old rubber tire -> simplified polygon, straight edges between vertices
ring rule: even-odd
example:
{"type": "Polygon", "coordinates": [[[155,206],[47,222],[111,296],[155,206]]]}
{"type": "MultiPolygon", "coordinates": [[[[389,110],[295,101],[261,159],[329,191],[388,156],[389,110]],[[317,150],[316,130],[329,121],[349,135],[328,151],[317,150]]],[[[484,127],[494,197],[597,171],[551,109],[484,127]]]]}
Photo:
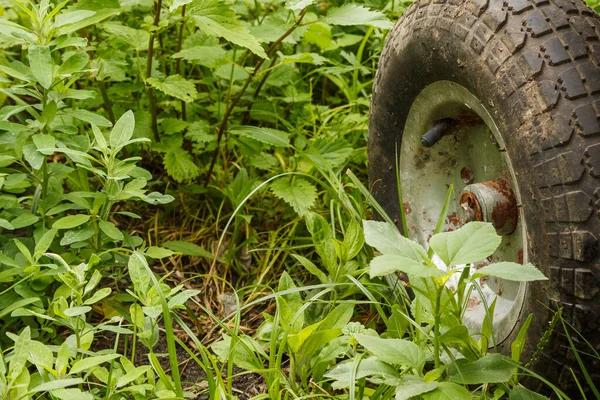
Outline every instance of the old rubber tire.
{"type": "MultiPolygon", "coordinates": [[[[526,220],[529,260],[551,279],[545,283],[529,285],[520,320],[533,312],[534,318],[528,334],[524,361],[532,354],[547,328],[551,314],[547,308],[562,309],[563,316],[599,351],[600,343],[600,262],[597,240],[600,236],[600,39],[600,17],[580,0],[420,0],[410,6],[390,34],[379,64],[372,97],[369,131],[369,178],[373,194],[392,218],[399,218],[399,210],[395,171],[396,144],[401,145],[404,125],[413,101],[423,89],[434,82],[445,80],[460,84],[481,100],[497,125],[506,145],[506,151],[518,176],[517,182],[522,198],[522,214],[526,220]]],[[[575,389],[570,369],[579,369],[559,323],[535,366],[536,371],[569,391],[575,389]]],[[[600,377],[598,360],[584,357],[587,369],[596,383],[600,377]]],[[[503,343],[503,352],[508,352],[519,326],[503,343]]],[[[591,352],[575,334],[582,351],[591,352]]]]}

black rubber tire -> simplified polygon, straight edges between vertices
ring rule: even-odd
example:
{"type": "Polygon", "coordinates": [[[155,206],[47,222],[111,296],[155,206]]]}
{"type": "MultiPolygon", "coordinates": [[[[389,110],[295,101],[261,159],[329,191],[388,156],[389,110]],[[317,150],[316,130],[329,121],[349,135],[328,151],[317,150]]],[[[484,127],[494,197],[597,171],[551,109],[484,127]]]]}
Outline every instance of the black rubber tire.
{"type": "MultiPolygon", "coordinates": [[[[415,97],[428,85],[439,80],[453,81],[463,86],[484,102],[503,136],[507,152],[516,171],[528,233],[530,262],[541,268],[550,279],[547,283],[529,285],[521,319],[533,312],[534,318],[528,334],[524,360],[531,356],[548,325],[551,314],[545,307],[563,308],[563,315],[596,349],[600,350],[600,267],[598,240],[600,232],[600,17],[580,0],[420,0],[411,5],[391,32],[379,64],[373,92],[369,130],[369,178],[373,194],[392,218],[399,218],[395,170],[395,143],[400,144],[407,115],[415,97]]],[[[579,369],[559,323],[535,366],[537,372],[572,393],[576,391],[570,369],[579,369]]],[[[596,383],[600,382],[600,366],[597,360],[584,357],[587,369],[596,383]]],[[[509,352],[517,328],[505,342],[503,352],[509,352]]],[[[584,352],[590,352],[578,337],[573,337],[584,352]]]]}

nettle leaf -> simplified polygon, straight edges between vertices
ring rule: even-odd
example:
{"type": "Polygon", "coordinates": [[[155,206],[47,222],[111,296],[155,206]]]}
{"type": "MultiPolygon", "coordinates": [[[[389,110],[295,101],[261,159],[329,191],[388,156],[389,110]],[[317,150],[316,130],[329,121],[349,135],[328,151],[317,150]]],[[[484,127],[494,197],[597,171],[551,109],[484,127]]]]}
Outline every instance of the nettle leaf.
{"type": "Polygon", "coordinates": [[[512,262],[500,262],[487,265],[475,271],[472,278],[478,278],[484,276],[493,276],[508,280],[517,281],[528,281],[547,280],[548,278],[538,269],[530,263],[523,265],[512,262]]]}
{"type": "Polygon", "coordinates": [[[255,140],[268,145],[276,147],[291,147],[288,133],[275,129],[250,126],[236,126],[229,129],[230,133],[255,140]]]}
{"type": "Polygon", "coordinates": [[[163,160],[164,165],[169,175],[178,182],[182,182],[192,180],[196,178],[200,175],[200,170],[187,151],[179,147],[170,147],[164,155],[163,160]]]}
{"type": "Polygon", "coordinates": [[[108,22],[103,25],[105,31],[111,34],[115,37],[130,45],[130,46],[139,51],[146,50],[148,49],[150,34],[144,30],[131,28],[123,25],[119,22],[108,22]]]}
{"type": "Polygon", "coordinates": [[[209,0],[201,2],[195,2],[190,11],[192,19],[198,28],[206,34],[224,38],[234,44],[248,49],[260,57],[267,58],[267,55],[257,38],[250,34],[249,29],[241,22],[237,18],[237,16],[229,4],[218,0],[209,0]]]}
{"type": "Polygon", "coordinates": [[[402,339],[391,339],[361,334],[355,334],[354,336],[358,343],[365,348],[378,359],[387,363],[394,365],[411,367],[421,371],[426,361],[426,356],[423,350],[416,344],[410,341],[402,339]]]}
{"type": "Polygon", "coordinates": [[[210,68],[216,68],[218,61],[222,60],[226,55],[226,51],[222,47],[218,46],[198,46],[186,49],[183,49],[177,53],[173,54],[172,58],[182,58],[188,61],[194,61],[203,66],[210,68]]]}
{"type": "Polygon", "coordinates": [[[430,246],[448,267],[457,265],[468,264],[482,260],[490,256],[494,252],[501,242],[501,237],[497,234],[495,229],[490,223],[482,222],[470,222],[457,230],[452,232],[446,232],[435,235],[430,239],[430,246]]]}
{"type": "Polygon", "coordinates": [[[369,10],[368,8],[357,4],[344,4],[343,6],[334,8],[328,11],[327,16],[322,19],[323,22],[333,25],[340,25],[344,26],[355,25],[369,25],[384,29],[393,29],[394,23],[388,19],[382,12],[369,10]]]}
{"type": "Polygon", "coordinates": [[[287,0],[285,6],[287,8],[291,10],[296,11],[301,10],[313,4],[314,4],[315,0],[287,0]]]}
{"type": "Polygon", "coordinates": [[[171,75],[163,80],[152,77],[147,79],[146,82],[156,89],[159,90],[168,95],[179,99],[189,103],[193,101],[197,95],[197,91],[195,85],[191,82],[187,80],[180,75],[171,75]]]}
{"type": "Polygon", "coordinates": [[[314,53],[298,53],[291,55],[285,55],[279,51],[278,54],[281,60],[281,64],[296,63],[305,63],[317,65],[321,65],[325,63],[328,59],[318,54],[314,53]]]}
{"type": "Polygon", "coordinates": [[[192,2],[192,0],[173,0],[173,1],[170,7],[169,6],[169,11],[172,12],[180,7],[184,5],[186,5],[192,2]]]}
{"type": "Polygon", "coordinates": [[[316,201],[317,195],[316,187],[311,183],[303,179],[297,179],[293,180],[285,179],[277,179],[271,185],[271,190],[273,194],[287,203],[301,216],[305,216],[316,201]]]}
{"type": "Polygon", "coordinates": [[[33,44],[29,46],[28,54],[31,71],[39,84],[46,89],[48,89],[52,86],[53,78],[53,64],[49,46],[41,46],[33,44]]]}

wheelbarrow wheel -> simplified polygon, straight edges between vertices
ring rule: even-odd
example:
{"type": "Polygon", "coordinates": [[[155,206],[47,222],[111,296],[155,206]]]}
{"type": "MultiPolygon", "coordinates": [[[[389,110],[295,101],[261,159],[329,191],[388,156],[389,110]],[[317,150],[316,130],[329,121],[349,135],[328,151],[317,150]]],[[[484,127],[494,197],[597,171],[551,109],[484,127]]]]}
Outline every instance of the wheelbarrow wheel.
{"type": "MultiPolygon", "coordinates": [[[[489,261],[531,262],[542,270],[550,281],[525,285],[507,281],[489,282],[490,290],[498,299],[494,325],[500,349],[507,354],[526,317],[533,314],[522,359],[527,363],[548,329],[554,310],[561,309],[564,320],[585,337],[594,349],[600,349],[600,258],[597,250],[600,231],[600,17],[580,0],[422,0],[411,4],[390,34],[380,61],[373,92],[369,130],[369,177],[373,195],[401,228],[396,171],[398,165],[409,236],[426,245],[441,210],[448,185],[456,187],[444,229],[455,229],[472,218],[492,222],[503,238],[501,246],[489,261]]],[[[532,368],[568,390],[576,389],[571,371],[580,369],[559,321],[532,368]]],[[[584,355],[593,352],[572,329],[570,333],[593,380],[599,382],[598,358],[584,355]]],[[[474,331],[482,324],[481,307],[474,307],[466,317],[474,331]]]]}

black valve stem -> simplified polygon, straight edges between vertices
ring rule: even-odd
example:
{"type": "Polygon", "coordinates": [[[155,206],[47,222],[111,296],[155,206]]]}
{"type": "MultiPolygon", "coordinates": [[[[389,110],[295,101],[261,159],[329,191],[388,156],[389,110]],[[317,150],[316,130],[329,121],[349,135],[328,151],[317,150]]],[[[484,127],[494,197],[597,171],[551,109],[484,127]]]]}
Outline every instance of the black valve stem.
{"type": "Polygon", "coordinates": [[[456,125],[456,121],[452,119],[448,118],[447,119],[443,119],[437,122],[436,125],[424,134],[421,139],[421,144],[425,147],[431,147],[435,144],[456,125]]]}

